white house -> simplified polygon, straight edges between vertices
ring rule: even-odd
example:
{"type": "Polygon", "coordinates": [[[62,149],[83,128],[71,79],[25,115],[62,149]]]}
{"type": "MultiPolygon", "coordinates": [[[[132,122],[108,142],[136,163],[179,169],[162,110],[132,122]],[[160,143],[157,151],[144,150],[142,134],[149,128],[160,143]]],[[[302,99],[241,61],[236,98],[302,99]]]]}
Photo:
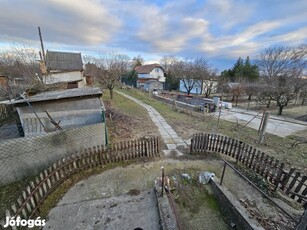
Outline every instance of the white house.
{"type": "Polygon", "coordinates": [[[41,67],[43,75],[43,80],[44,84],[48,85],[58,83],[67,83],[67,88],[79,88],[84,86],[83,75],[83,65],[81,55],[81,53],[62,52],[54,51],[46,51],[46,61],[41,61],[41,67]]]}
{"type": "Polygon", "coordinates": [[[135,71],[136,71],[138,75],[137,86],[139,88],[143,88],[145,83],[150,80],[155,80],[162,83],[165,83],[164,68],[158,64],[149,64],[151,65],[147,65],[139,66],[135,67],[135,71]]]}
{"type": "Polygon", "coordinates": [[[217,92],[218,81],[214,79],[206,80],[195,80],[191,79],[187,80],[188,79],[182,79],[184,80],[180,80],[179,91],[181,92],[185,92],[186,94],[187,90],[186,87],[190,87],[192,88],[190,92],[190,93],[195,94],[206,94],[206,92],[215,93],[217,92]]]}

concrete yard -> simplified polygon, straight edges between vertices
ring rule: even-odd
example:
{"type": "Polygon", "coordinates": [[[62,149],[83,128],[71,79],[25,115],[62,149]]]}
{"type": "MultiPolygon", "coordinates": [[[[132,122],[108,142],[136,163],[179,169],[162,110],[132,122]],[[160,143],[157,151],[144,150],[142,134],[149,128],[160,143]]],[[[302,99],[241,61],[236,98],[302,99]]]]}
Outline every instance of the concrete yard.
{"type": "Polygon", "coordinates": [[[141,192],[137,195],[130,195],[126,194],[118,196],[104,198],[100,198],[92,200],[81,200],[76,202],[68,196],[64,200],[59,203],[57,207],[52,210],[49,215],[50,220],[47,223],[44,229],[81,229],[79,230],[94,229],[114,230],[123,229],[135,229],[142,228],[140,229],[159,230],[160,228],[156,197],[153,189],[149,189],[141,192]]]}
{"type": "Polygon", "coordinates": [[[222,165],[220,161],[211,161],[209,162],[200,160],[192,161],[182,161],[170,159],[156,161],[124,167],[118,167],[90,177],[76,184],[67,192],[59,203],[50,212],[44,229],[103,229],[131,229],[140,228],[148,230],[160,229],[158,211],[156,198],[153,191],[154,181],[161,173],[161,166],[165,166],[166,174],[172,170],[179,169],[194,168],[200,170],[205,170],[213,171],[218,175],[220,174],[222,165]]]}

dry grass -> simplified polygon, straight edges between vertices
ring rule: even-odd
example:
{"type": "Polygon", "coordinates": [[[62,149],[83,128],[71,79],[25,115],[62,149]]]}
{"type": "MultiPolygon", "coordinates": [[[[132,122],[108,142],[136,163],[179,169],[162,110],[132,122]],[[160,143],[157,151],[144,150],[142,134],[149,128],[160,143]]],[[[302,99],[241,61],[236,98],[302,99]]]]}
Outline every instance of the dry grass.
{"type": "MultiPolygon", "coordinates": [[[[219,128],[217,128],[217,118],[209,116],[209,115],[201,117],[194,117],[192,111],[188,114],[173,111],[171,106],[151,98],[148,94],[138,90],[127,90],[123,92],[135,97],[152,106],[160,113],[181,137],[185,139],[191,138],[192,134],[197,132],[210,133],[217,133],[229,136],[230,137],[241,140],[258,148],[283,162],[290,164],[303,172],[307,173],[306,163],[307,165],[307,151],[306,144],[301,144],[294,148],[291,148],[292,143],[297,139],[297,135],[289,136],[285,138],[269,134],[267,134],[265,143],[262,145],[258,145],[258,134],[256,130],[248,127],[243,128],[240,126],[236,128],[237,124],[220,119],[219,128]]],[[[301,136],[307,135],[307,131],[303,131],[297,134],[301,136]]]]}
{"type": "Polygon", "coordinates": [[[116,142],[126,140],[136,139],[140,138],[144,136],[150,136],[157,135],[157,128],[152,121],[149,116],[147,112],[144,108],[130,100],[114,92],[114,96],[112,100],[111,100],[108,93],[104,94],[103,98],[102,98],[107,110],[106,114],[108,131],[110,142],[116,142]]]}

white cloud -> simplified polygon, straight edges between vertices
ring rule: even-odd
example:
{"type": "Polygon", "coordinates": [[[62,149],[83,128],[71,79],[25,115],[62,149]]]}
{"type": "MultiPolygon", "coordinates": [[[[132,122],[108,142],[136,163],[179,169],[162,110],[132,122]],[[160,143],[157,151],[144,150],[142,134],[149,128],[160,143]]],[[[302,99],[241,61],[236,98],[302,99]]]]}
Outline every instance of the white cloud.
{"type": "Polygon", "coordinates": [[[47,41],[69,44],[83,44],[92,45],[110,41],[111,37],[121,28],[121,21],[115,16],[109,13],[103,4],[93,0],[85,1],[78,1],[68,0],[62,1],[58,0],[40,1],[30,0],[26,2],[19,0],[7,1],[2,4],[2,10],[0,16],[1,23],[0,27],[2,34],[13,40],[19,39],[21,36],[24,39],[32,39],[37,38],[37,31],[36,26],[40,24],[44,37],[47,41]]]}
{"type": "Polygon", "coordinates": [[[250,0],[247,4],[241,1],[229,0],[208,0],[206,5],[204,6],[204,10],[205,14],[209,16],[213,21],[215,24],[219,24],[222,28],[229,29],[234,26],[240,23],[244,22],[253,15],[254,11],[254,4],[250,0]]]}
{"type": "Polygon", "coordinates": [[[279,27],[281,23],[274,21],[270,22],[266,21],[263,21],[250,26],[241,32],[233,35],[228,35],[216,37],[206,37],[200,47],[203,51],[207,52],[211,56],[215,56],[224,55],[230,57],[247,56],[257,51],[257,50],[261,44],[257,39],[259,36],[279,27]]]}

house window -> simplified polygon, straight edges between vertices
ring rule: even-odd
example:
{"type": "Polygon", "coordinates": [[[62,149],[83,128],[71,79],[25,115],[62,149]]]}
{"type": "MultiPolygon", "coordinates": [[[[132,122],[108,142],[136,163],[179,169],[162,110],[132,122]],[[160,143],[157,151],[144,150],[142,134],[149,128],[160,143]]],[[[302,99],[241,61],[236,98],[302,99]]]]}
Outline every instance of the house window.
{"type": "Polygon", "coordinates": [[[158,73],[159,73],[159,69],[157,68],[154,70],[158,73]]]}

